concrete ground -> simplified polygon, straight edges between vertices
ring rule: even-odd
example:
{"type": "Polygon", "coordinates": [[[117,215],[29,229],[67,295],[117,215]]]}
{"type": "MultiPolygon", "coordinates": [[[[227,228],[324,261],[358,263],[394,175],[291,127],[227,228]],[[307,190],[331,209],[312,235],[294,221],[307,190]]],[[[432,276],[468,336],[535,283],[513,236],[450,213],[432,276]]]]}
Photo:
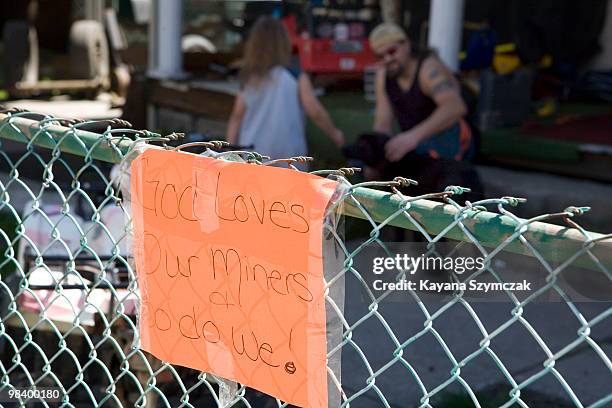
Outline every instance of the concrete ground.
{"type": "MultiPolygon", "coordinates": [[[[482,398],[479,393],[493,390],[505,396],[513,386],[493,359],[498,358],[518,384],[543,369],[543,363],[548,358],[543,345],[553,354],[578,338],[579,320],[565,302],[536,301],[525,307],[523,316],[544,342],[540,345],[521,321],[517,320],[501,332],[491,343],[489,348],[461,368],[461,378],[478,396],[482,406],[496,406],[508,400],[503,399],[495,404],[482,398]]],[[[518,215],[527,218],[542,214],[561,211],[569,206],[591,206],[591,211],[575,220],[587,229],[604,233],[612,233],[612,213],[608,210],[612,197],[612,185],[534,172],[523,172],[488,166],[477,166],[487,198],[507,196],[526,197],[528,201],[512,210],[518,215]]],[[[412,367],[429,393],[451,377],[452,364],[448,352],[458,361],[482,348],[479,343],[483,337],[473,316],[477,316],[484,329],[490,333],[512,318],[510,302],[469,302],[469,308],[462,304],[455,304],[433,321],[433,327],[449,349],[445,350],[431,330],[404,349],[403,357],[412,367]]],[[[587,406],[612,393],[612,372],[609,361],[612,354],[612,323],[609,316],[593,329],[591,337],[607,358],[607,362],[598,355],[597,350],[584,342],[556,362],[555,367],[562,380],[550,372],[528,386],[522,393],[528,406],[573,406],[572,397],[587,406]]],[[[360,354],[365,355],[373,373],[394,359],[392,335],[401,343],[423,330],[426,317],[419,305],[402,293],[382,302],[377,309],[379,314],[371,316],[354,331],[352,341],[343,348],[342,362],[343,386],[350,397],[368,386],[369,371],[360,354]]],[[[424,394],[411,370],[400,362],[395,362],[377,376],[374,383],[392,407],[418,406],[424,394]]],[[[369,312],[363,285],[355,277],[348,275],[346,282],[345,316],[350,326],[369,312]]],[[[498,265],[497,271],[509,273],[516,278],[532,279],[535,273],[542,279],[546,274],[532,261],[512,256],[509,261],[498,265]]],[[[608,295],[608,301],[575,303],[579,316],[589,320],[611,307],[608,295]]],[[[609,277],[583,270],[567,271],[582,282],[594,279],[590,285],[592,289],[610,284],[609,277]]],[[[376,407],[384,405],[373,387],[350,404],[354,407],[376,407]]],[[[442,390],[438,395],[461,394],[468,398],[464,386],[455,381],[442,390]]],[[[372,273],[372,264],[363,261],[355,267],[364,276],[372,273]]],[[[434,301],[426,306],[431,314],[443,304],[434,301]]]]}
{"type": "MultiPolygon", "coordinates": [[[[393,337],[401,344],[425,329],[426,318],[422,306],[432,314],[448,303],[431,300],[420,305],[410,298],[407,292],[398,292],[378,304],[377,312],[355,328],[351,341],[342,348],[342,384],[349,397],[368,387],[368,364],[375,373],[380,370],[374,382],[391,407],[406,407],[419,406],[425,393],[419,383],[430,393],[451,378],[451,371],[454,365],[449,354],[458,362],[479,350],[483,351],[460,368],[460,377],[437,392],[430,402],[434,406],[454,406],[441,403],[452,395],[462,395],[465,401],[469,397],[463,382],[476,394],[481,406],[497,406],[507,401],[512,385],[501,366],[518,385],[543,369],[549,353],[556,353],[578,338],[579,320],[566,303],[537,300],[526,305],[521,319],[516,319],[507,327],[502,325],[513,320],[512,309],[514,305],[508,301],[470,301],[466,304],[458,302],[434,319],[431,330],[404,348],[402,356],[405,361],[394,361],[385,370],[381,368],[393,361],[396,348],[393,337]],[[484,336],[478,326],[490,333],[501,330],[486,349],[480,343],[484,336]],[[495,405],[480,393],[491,390],[502,396],[495,405]],[[539,343],[531,329],[542,339],[539,343]]],[[[587,406],[611,393],[612,373],[605,362],[587,342],[582,342],[564,357],[556,359],[554,367],[560,378],[549,372],[522,391],[524,402],[531,406],[574,406],[570,394],[564,387],[564,381],[583,405],[587,406]],[[537,403],[532,395],[539,395],[537,403]],[[549,405],[540,405],[544,400],[549,405]]],[[[348,275],[346,281],[345,318],[350,326],[368,314],[371,305],[363,285],[355,276],[348,275]]],[[[592,329],[590,337],[602,350],[609,360],[612,355],[612,325],[609,317],[592,329]]],[[[523,279],[544,273],[517,259],[514,265],[507,263],[495,268],[496,272],[523,279]]],[[[575,303],[580,316],[589,320],[610,308],[610,302],[575,303]]],[[[350,403],[352,407],[374,407],[385,406],[373,388],[350,403]]],[[[365,279],[372,273],[372,264],[358,258],[355,267],[365,279]]]]}
{"type": "Polygon", "coordinates": [[[608,209],[612,199],[612,185],[606,183],[577,179],[538,172],[529,172],[480,165],[475,167],[481,178],[487,198],[507,196],[524,197],[528,200],[514,209],[516,214],[522,217],[527,218],[547,213],[562,211],[569,206],[589,206],[592,210],[575,220],[582,226],[593,231],[604,233],[612,233],[612,212],[608,209]]]}

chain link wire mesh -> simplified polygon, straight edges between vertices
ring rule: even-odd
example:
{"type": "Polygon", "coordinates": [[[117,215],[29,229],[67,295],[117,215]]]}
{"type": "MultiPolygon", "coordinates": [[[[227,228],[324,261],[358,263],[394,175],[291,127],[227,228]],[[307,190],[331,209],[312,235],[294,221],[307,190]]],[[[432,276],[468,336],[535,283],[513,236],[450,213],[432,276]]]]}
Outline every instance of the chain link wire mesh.
{"type": "MultiPolygon", "coordinates": [[[[347,235],[333,229],[326,232],[343,253],[344,262],[326,283],[329,293],[337,289],[346,294],[343,306],[327,295],[328,309],[341,324],[341,335],[328,346],[328,359],[342,362],[342,374],[333,378],[341,397],[341,406],[363,407],[502,406],[608,406],[612,405],[611,318],[610,289],[612,262],[612,235],[595,234],[580,227],[576,220],[588,207],[572,207],[560,212],[522,220],[511,212],[523,199],[508,197],[460,203],[463,188],[451,185],[444,191],[413,197],[406,195],[412,180],[398,178],[390,182],[348,183],[353,168],[313,172],[323,176],[336,175],[346,186],[346,192],[337,204],[346,217],[347,235]],[[386,235],[396,236],[399,229],[435,253],[441,245],[472,245],[487,260],[486,266],[463,280],[486,275],[492,282],[505,282],[504,254],[531,260],[522,266],[530,276],[540,275],[542,284],[522,299],[507,290],[503,302],[479,302],[458,289],[437,303],[428,301],[412,290],[398,302],[391,290],[375,291],[368,280],[373,271],[363,256],[372,245],[394,256],[386,235]],[[562,284],[566,272],[581,281],[592,281],[605,292],[603,298],[582,302],[576,301],[562,284]],[[558,302],[538,302],[554,292],[558,302]],[[366,226],[366,234],[353,232],[366,226]],[[547,223],[558,220],[566,226],[547,223]]],[[[167,143],[173,138],[133,129],[124,121],[81,122],[16,111],[3,111],[0,121],[0,393],[18,387],[60,387],[62,406],[158,406],[181,407],[228,406],[273,407],[287,405],[240,385],[229,389],[213,375],[167,364],[140,350],[137,320],[138,288],[126,241],[130,226],[118,186],[114,183],[113,164],[119,163],[139,143],[167,143]]],[[[260,164],[264,157],[250,153],[239,153],[260,164]]],[[[400,270],[395,279],[400,282],[410,270],[400,270]]],[[[51,402],[37,400],[44,406],[54,406],[51,402]]],[[[287,160],[290,165],[304,158],[287,160]]]]}

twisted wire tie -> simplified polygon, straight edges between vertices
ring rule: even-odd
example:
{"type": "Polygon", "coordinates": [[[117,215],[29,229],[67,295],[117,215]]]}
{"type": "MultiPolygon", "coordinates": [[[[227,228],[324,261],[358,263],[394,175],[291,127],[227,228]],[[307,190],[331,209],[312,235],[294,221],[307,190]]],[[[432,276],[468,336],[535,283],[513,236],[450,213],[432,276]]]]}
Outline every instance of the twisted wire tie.
{"type": "Polygon", "coordinates": [[[306,163],[314,160],[312,157],[308,156],[297,156],[289,158],[272,160],[264,163],[262,164],[267,166],[276,164],[285,163],[290,164],[288,165],[295,163],[306,163]]]}
{"type": "Polygon", "coordinates": [[[518,205],[526,202],[527,200],[526,198],[522,198],[509,196],[505,196],[501,198],[502,200],[506,201],[507,205],[514,207],[518,206],[518,205]]]}

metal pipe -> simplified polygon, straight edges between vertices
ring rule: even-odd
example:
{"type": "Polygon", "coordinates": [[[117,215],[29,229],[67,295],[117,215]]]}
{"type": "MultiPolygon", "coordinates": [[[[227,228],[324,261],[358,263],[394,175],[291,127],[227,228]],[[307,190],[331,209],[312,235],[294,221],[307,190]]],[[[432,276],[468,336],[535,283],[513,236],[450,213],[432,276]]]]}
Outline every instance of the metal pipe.
{"type": "MultiPolygon", "coordinates": [[[[541,222],[533,222],[528,225],[523,235],[549,262],[558,263],[582,249],[587,240],[577,229],[541,222]]],[[[463,222],[475,237],[484,247],[495,248],[515,232],[518,223],[508,216],[486,211],[469,210],[469,215],[463,222]]],[[[412,202],[409,212],[429,234],[436,235],[452,224],[459,212],[455,207],[430,200],[421,199],[412,202]]],[[[353,192],[353,196],[366,208],[373,220],[379,223],[385,221],[400,208],[401,201],[397,195],[374,189],[357,187],[353,192]]],[[[74,134],[82,141],[93,158],[114,163],[120,162],[134,142],[128,139],[113,141],[114,149],[108,139],[96,145],[101,135],[76,129],[74,134]]],[[[10,118],[4,114],[0,114],[0,137],[26,143],[33,138],[40,126],[37,121],[13,116],[11,122],[12,126],[4,123],[10,118]]],[[[598,258],[607,268],[612,268],[612,239],[597,233],[590,233],[592,240],[600,240],[593,245],[598,258]]],[[[34,141],[35,145],[51,149],[55,148],[59,140],[70,129],[57,125],[49,125],[44,128],[49,136],[38,136],[34,141]]],[[[82,156],[86,154],[82,146],[73,138],[67,138],[62,143],[62,151],[82,156]]],[[[367,220],[366,215],[350,200],[346,200],[343,209],[345,215],[367,220]]],[[[528,256],[534,255],[516,238],[504,250],[528,256]]],[[[399,216],[390,221],[389,225],[411,230],[417,229],[407,217],[399,216]]],[[[458,227],[454,227],[445,234],[447,238],[460,241],[467,241],[464,234],[458,227]]],[[[573,265],[594,269],[598,268],[585,255],[574,260],[573,265]]]]}
{"type": "MultiPolygon", "coordinates": [[[[89,150],[92,158],[112,163],[119,163],[134,142],[126,138],[122,140],[116,139],[112,141],[109,139],[100,141],[103,135],[78,129],[74,129],[74,136],[63,139],[61,146],[61,151],[85,157],[89,150]]],[[[27,144],[32,139],[34,145],[54,150],[62,137],[72,130],[66,127],[52,124],[44,126],[44,134],[40,134],[34,138],[37,133],[41,128],[39,121],[20,117],[13,117],[0,113],[0,137],[27,144]]]]}
{"type": "MultiPolygon", "coordinates": [[[[577,229],[541,222],[534,222],[528,225],[523,235],[542,255],[545,259],[557,264],[582,249],[587,240],[577,229]]],[[[508,216],[486,211],[470,211],[469,217],[462,222],[485,248],[495,248],[515,232],[518,223],[508,216]]],[[[429,234],[436,235],[453,223],[459,211],[455,207],[437,202],[423,199],[412,202],[409,212],[429,234]]],[[[397,195],[367,188],[356,188],[353,194],[362,206],[366,208],[373,220],[380,223],[387,219],[400,208],[401,201],[397,195]]],[[[604,235],[597,233],[591,233],[591,239],[600,239],[595,246],[598,259],[608,268],[612,268],[612,238],[602,239],[604,235]]],[[[345,200],[343,214],[357,218],[367,219],[366,214],[349,200],[345,200]]],[[[505,247],[506,251],[523,255],[535,256],[516,238],[505,247]]],[[[418,230],[407,217],[397,216],[388,224],[410,230],[418,230]]],[[[446,238],[466,242],[466,237],[459,227],[454,227],[445,234],[446,238]]],[[[575,260],[572,264],[590,269],[597,269],[593,262],[584,255],[575,260]]]]}

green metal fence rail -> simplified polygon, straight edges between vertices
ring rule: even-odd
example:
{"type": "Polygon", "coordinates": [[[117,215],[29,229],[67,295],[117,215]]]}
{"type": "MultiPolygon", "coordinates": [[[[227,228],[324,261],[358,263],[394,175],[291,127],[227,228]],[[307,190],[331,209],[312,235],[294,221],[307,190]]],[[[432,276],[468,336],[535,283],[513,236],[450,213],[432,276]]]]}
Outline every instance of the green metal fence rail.
{"type": "MultiPolygon", "coordinates": [[[[522,220],[511,212],[523,199],[508,197],[461,203],[463,188],[456,186],[414,198],[404,194],[408,179],[351,185],[344,177],[351,173],[351,169],[315,172],[340,176],[347,188],[339,207],[348,218],[364,220],[370,234],[353,237],[330,231],[346,261],[326,286],[339,287],[346,296],[343,309],[330,296],[326,299],[341,325],[342,336],[329,349],[328,357],[342,359],[342,378],[335,378],[342,406],[362,407],[449,406],[609,406],[612,402],[612,273],[612,236],[584,230],[577,222],[587,207],[571,207],[557,213],[522,220]],[[528,259],[529,273],[543,277],[541,287],[522,300],[509,293],[504,303],[481,303],[458,291],[436,306],[411,291],[412,301],[397,302],[390,292],[374,292],[363,277],[371,273],[360,260],[368,246],[375,245],[391,253],[382,236],[391,226],[410,231],[433,251],[441,245],[473,245],[488,261],[476,275],[503,282],[504,256],[512,254],[528,259]],[[560,282],[564,279],[585,282],[600,289],[592,301],[576,301],[560,282]],[[551,292],[557,296],[556,304],[538,300],[551,292]]],[[[4,111],[0,115],[0,343],[0,394],[19,387],[61,387],[60,406],[242,406],[263,407],[287,405],[239,385],[229,391],[215,376],[161,362],[140,350],[135,311],[138,300],[137,284],[126,244],[130,225],[110,223],[108,217],[128,217],[111,169],[143,143],[163,144],[173,138],[131,129],[125,122],[77,122],[24,112],[4,111]],[[65,317],[57,318],[59,304],[65,317]]],[[[45,407],[56,404],[39,400],[45,407]]]]}

